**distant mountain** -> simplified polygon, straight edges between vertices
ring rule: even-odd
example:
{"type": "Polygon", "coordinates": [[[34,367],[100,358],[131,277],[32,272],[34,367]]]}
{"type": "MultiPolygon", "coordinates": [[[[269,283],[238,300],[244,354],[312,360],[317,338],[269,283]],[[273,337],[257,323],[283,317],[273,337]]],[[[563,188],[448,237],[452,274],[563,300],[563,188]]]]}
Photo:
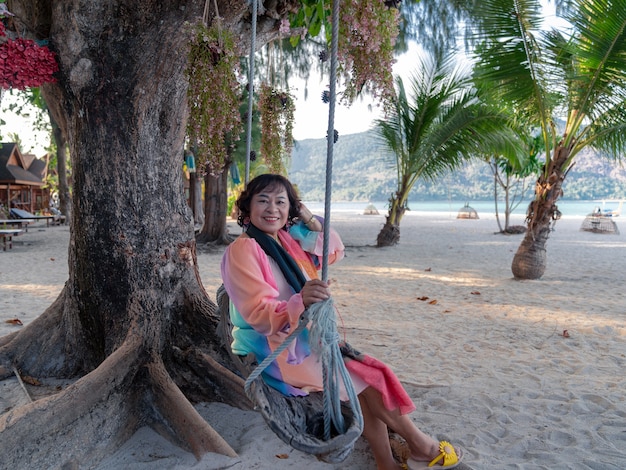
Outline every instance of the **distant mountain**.
{"type": "MultiPolygon", "coordinates": [[[[369,132],[340,136],[333,148],[332,183],[333,201],[386,201],[395,190],[397,178],[393,157],[389,156],[379,143],[374,132],[369,132]]],[[[576,163],[565,180],[563,200],[626,199],[626,169],[624,165],[601,157],[594,150],[588,149],[576,156],[576,163]]],[[[487,163],[476,161],[467,164],[461,169],[449,174],[434,182],[419,180],[411,192],[410,201],[448,200],[468,201],[491,200],[493,196],[493,177],[487,163]]],[[[290,179],[298,186],[302,199],[312,201],[323,201],[326,177],[327,146],[326,139],[308,139],[296,142],[292,155],[290,179]]]]}

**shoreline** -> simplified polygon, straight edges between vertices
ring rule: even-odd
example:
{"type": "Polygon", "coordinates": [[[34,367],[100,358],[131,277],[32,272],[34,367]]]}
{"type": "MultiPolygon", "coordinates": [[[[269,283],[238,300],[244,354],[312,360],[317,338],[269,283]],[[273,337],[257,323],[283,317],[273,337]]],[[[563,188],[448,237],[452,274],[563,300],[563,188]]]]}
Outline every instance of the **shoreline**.
{"type": "MultiPolygon", "coordinates": [[[[400,242],[396,247],[374,248],[376,238],[385,216],[338,211],[331,214],[331,223],[341,234],[346,246],[346,258],[329,269],[333,294],[340,316],[339,323],[351,345],[390,364],[418,406],[411,416],[425,432],[447,438],[466,449],[465,463],[476,469],[626,469],[626,377],[626,288],[623,283],[626,254],[626,238],[621,218],[615,219],[622,233],[617,236],[579,231],[583,216],[561,218],[547,243],[547,271],[539,281],[515,281],[509,267],[523,235],[498,235],[495,217],[481,214],[479,219],[457,219],[450,214],[408,212],[401,224],[400,242]]],[[[362,439],[346,462],[333,466],[291,449],[276,438],[256,412],[244,412],[217,404],[197,404],[197,408],[238,452],[241,460],[228,462],[210,453],[201,462],[144,427],[97,469],[103,470],[169,468],[287,469],[292,468],[366,470],[375,469],[362,439]]],[[[29,233],[16,237],[13,249],[0,253],[0,303],[3,313],[0,337],[21,327],[4,323],[8,316],[16,316],[26,325],[53,302],[67,279],[68,226],[29,229],[29,233]]],[[[200,275],[211,300],[220,284],[219,263],[223,250],[208,252],[198,249],[200,275]]],[[[0,411],[7,408],[5,387],[19,395],[14,378],[0,382],[0,411]]],[[[231,233],[240,233],[239,227],[229,219],[231,233]]],[[[511,224],[521,224],[521,217],[513,217],[511,224]]]]}

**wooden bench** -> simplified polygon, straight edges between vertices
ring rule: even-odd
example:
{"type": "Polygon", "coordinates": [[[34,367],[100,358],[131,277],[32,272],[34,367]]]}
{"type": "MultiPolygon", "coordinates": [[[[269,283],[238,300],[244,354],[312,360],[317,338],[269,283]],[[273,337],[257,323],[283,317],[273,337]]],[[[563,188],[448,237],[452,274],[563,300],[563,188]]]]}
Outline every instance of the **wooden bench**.
{"type": "Polygon", "coordinates": [[[21,229],[0,229],[0,236],[3,241],[3,251],[6,251],[8,245],[9,249],[12,249],[12,240],[13,236],[17,236],[24,231],[21,229]]]}
{"type": "Polygon", "coordinates": [[[50,226],[50,223],[55,224],[59,216],[47,215],[35,215],[27,211],[20,209],[14,208],[10,208],[10,216],[15,220],[29,220],[33,221],[40,220],[46,220],[46,226],[50,226]]]}
{"type": "Polygon", "coordinates": [[[28,233],[28,225],[35,222],[33,219],[0,219],[0,228],[10,228],[15,227],[21,229],[28,233]]]}

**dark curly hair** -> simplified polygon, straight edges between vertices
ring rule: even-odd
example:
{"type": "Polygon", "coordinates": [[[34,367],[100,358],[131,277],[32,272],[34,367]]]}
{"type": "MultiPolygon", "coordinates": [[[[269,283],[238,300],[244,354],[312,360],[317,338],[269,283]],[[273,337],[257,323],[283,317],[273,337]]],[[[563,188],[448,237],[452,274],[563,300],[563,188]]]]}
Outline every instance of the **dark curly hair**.
{"type": "Polygon", "coordinates": [[[262,174],[252,179],[236,201],[236,205],[239,213],[237,220],[238,225],[243,227],[245,225],[244,220],[250,217],[250,207],[253,196],[265,190],[273,191],[278,187],[283,187],[287,193],[290,206],[288,218],[288,225],[291,225],[293,219],[299,217],[300,205],[300,199],[295,188],[289,180],[282,175],[274,174],[262,174]]]}

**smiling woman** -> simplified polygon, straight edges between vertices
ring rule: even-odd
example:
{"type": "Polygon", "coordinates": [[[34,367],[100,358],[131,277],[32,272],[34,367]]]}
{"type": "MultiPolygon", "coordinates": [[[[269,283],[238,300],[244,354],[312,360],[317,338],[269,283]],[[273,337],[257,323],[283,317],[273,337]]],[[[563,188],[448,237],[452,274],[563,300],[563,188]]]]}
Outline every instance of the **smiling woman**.
{"type": "MultiPolygon", "coordinates": [[[[339,376],[339,371],[328,372],[321,369],[328,363],[318,350],[314,326],[319,319],[318,312],[311,317],[314,321],[308,321],[308,309],[324,308],[324,302],[330,299],[330,284],[317,275],[324,249],[323,221],[315,217],[300,201],[292,184],[281,175],[264,174],[252,179],[236,203],[241,215],[238,221],[246,231],[226,248],[222,261],[221,274],[229,300],[229,311],[232,328],[231,352],[242,357],[253,353],[257,362],[262,364],[260,375],[266,384],[286,396],[300,397],[330,389],[328,375],[339,376]]],[[[354,405],[362,414],[362,433],[369,444],[378,469],[401,469],[400,464],[395,461],[388,438],[388,428],[392,429],[406,440],[411,455],[407,462],[409,469],[426,468],[426,463],[443,464],[445,468],[455,468],[463,458],[461,450],[444,441],[437,442],[415,426],[408,415],[416,406],[396,376],[387,365],[372,357],[353,350],[348,343],[341,342],[341,354],[336,340],[339,367],[346,373],[344,382],[339,386],[341,399],[354,405]]],[[[344,246],[338,234],[331,229],[328,233],[328,263],[343,259],[344,246]]],[[[335,308],[330,304],[331,316],[335,322],[335,308]]]]}

